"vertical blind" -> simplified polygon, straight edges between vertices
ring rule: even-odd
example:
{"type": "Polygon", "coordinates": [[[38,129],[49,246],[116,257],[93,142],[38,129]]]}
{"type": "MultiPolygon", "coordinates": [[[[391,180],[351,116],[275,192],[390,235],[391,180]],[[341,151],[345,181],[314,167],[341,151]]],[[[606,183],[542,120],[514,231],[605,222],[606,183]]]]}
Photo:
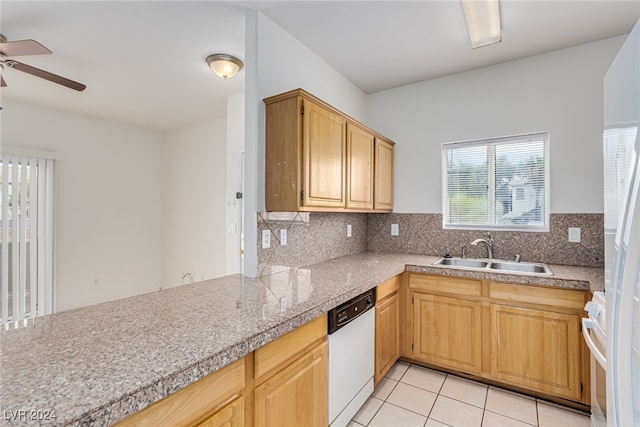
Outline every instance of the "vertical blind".
{"type": "Polygon", "coordinates": [[[604,147],[604,191],[605,229],[610,230],[615,230],[617,225],[618,214],[622,211],[623,207],[629,169],[634,144],[637,137],[637,126],[621,126],[605,129],[603,137],[604,147]]]}
{"type": "Polygon", "coordinates": [[[535,231],[547,231],[549,211],[548,133],[539,133],[484,140],[444,144],[442,161],[443,181],[443,220],[445,228],[500,229],[535,231]]]}
{"type": "Polygon", "coordinates": [[[53,304],[53,267],[52,216],[53,200],[52,193],[54,160],[49,158],[8,155],[3,153],[0,162],[1,197],[0,220],[0,267],[1,289],[0,324],[51,313],[53,304]]]}

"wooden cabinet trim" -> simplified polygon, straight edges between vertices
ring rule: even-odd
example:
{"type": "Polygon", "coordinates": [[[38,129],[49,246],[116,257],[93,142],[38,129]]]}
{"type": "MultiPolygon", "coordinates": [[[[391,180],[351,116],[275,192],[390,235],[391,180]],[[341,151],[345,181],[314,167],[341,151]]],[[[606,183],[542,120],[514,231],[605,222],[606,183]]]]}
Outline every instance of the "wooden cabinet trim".
{"type": "Polygon", "coordinates": [[[376,300],[380,301],[384,300],[387,296],[391,295],[399,291],[400,285],[400,276],[396,276],[390,279],[389,279],[377,286],[376,293],[376,300]]]}
{"type": "Polygon", "coordinates": [[[326,338],[327,332],[327,316],[326,314],[299,327],[279,338],[255,350],[255,378],[259,379],[293,358],[301,352],[315,343],[326,338]]]}
{"type": "Polygon", "coordinates": [[[482,280],[464,279],[442,276],[436,276],[410,273],[409,282],[410,289],[418,290],[445,295],[451,295],[457,297],[474,297],[479,298],[482,294],[482,280]]]}
{"type": "Polygon", "coordinates": [[[582,290],[576,290],[534,286],[495,282],[489,282],[489,296],[492,300],[496,300],[532,304],[575,310],[582,312],[585,304],[586,293],[582,290]]]}
{"type": "Polygon", "coordinates": [[[366,129],[376,137],[381,138],[393,145],[396,143],[383,135],[371,129],[364,124],[332,106],[332,105],[313,95],[303,89],[299,88],[263,99],[263,102],[267,105],[281,101],[293,97],[301,97],[311,101],[337,114],[344,116],[347,121],[362,128],[366,129]]]}

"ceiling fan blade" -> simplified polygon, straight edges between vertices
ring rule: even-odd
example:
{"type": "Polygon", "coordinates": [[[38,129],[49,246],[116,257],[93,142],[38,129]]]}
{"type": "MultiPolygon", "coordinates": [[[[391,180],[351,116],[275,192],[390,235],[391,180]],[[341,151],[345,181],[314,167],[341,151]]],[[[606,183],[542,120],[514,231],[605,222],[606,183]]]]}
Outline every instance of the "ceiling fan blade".
{"type": "Polygon", "coordinates": [[[85,85],[63,77],[20,62],[11,60],[12,61],[5,61],[5,64],[14,69],[20,71],[30,74],[61,85],[77,91],[82,91],[87,87],[85,85]]]}
{"type": "Polygon", "coordinates": [[[50,54],[53,52],[35,40],[29,39],[26,40],[12,41],[8,42],[3,39],[0,43],[0,54],[7,57],[37,55],[50,54]]]}
{"type": "Polygon", "coordinates": [[[7,86],[5,81],[3,77],[0,74],[0,87],[5,87],[7,86]]]}

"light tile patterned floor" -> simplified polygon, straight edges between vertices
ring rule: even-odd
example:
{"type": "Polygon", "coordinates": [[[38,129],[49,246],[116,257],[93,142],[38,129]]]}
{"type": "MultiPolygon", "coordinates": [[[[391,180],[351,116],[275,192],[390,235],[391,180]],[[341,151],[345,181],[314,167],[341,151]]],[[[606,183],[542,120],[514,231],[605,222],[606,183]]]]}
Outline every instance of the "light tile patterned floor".
{"type": "Polygon", "coordinates": [[[403,362],[398,362],[378,385],[373,394],[354,417],[348,427],[410,427],[414,426],[425,427],[451,426],[456,427],[501,427],[505,426],[524,427],[536,426],[545,427],[591,427],[590,418],[584,413],[531,397],[403,362]]]}

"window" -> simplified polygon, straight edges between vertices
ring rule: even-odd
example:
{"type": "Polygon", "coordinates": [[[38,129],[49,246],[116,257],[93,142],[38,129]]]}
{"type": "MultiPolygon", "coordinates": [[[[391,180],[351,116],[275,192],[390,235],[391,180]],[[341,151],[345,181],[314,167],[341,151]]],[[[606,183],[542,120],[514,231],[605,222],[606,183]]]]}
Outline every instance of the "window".
{"type": "Polygon", "coordinates": [[[443,228],[494,229],[532,231],[549,231],[548,133],[539,133],[492,139],[444,144],[442,161],[443,179],[443,228]]]}
{"type": "Polygon", "coordinates": [[[1,288],[0,324],[51,313],[53,301],[52,240],[52,201],[53,159],[43,157],[43,153],[28,153],[28,155],[15,155],[10,149],[3,149],[0,165],[0,277],[1,288]]]}

